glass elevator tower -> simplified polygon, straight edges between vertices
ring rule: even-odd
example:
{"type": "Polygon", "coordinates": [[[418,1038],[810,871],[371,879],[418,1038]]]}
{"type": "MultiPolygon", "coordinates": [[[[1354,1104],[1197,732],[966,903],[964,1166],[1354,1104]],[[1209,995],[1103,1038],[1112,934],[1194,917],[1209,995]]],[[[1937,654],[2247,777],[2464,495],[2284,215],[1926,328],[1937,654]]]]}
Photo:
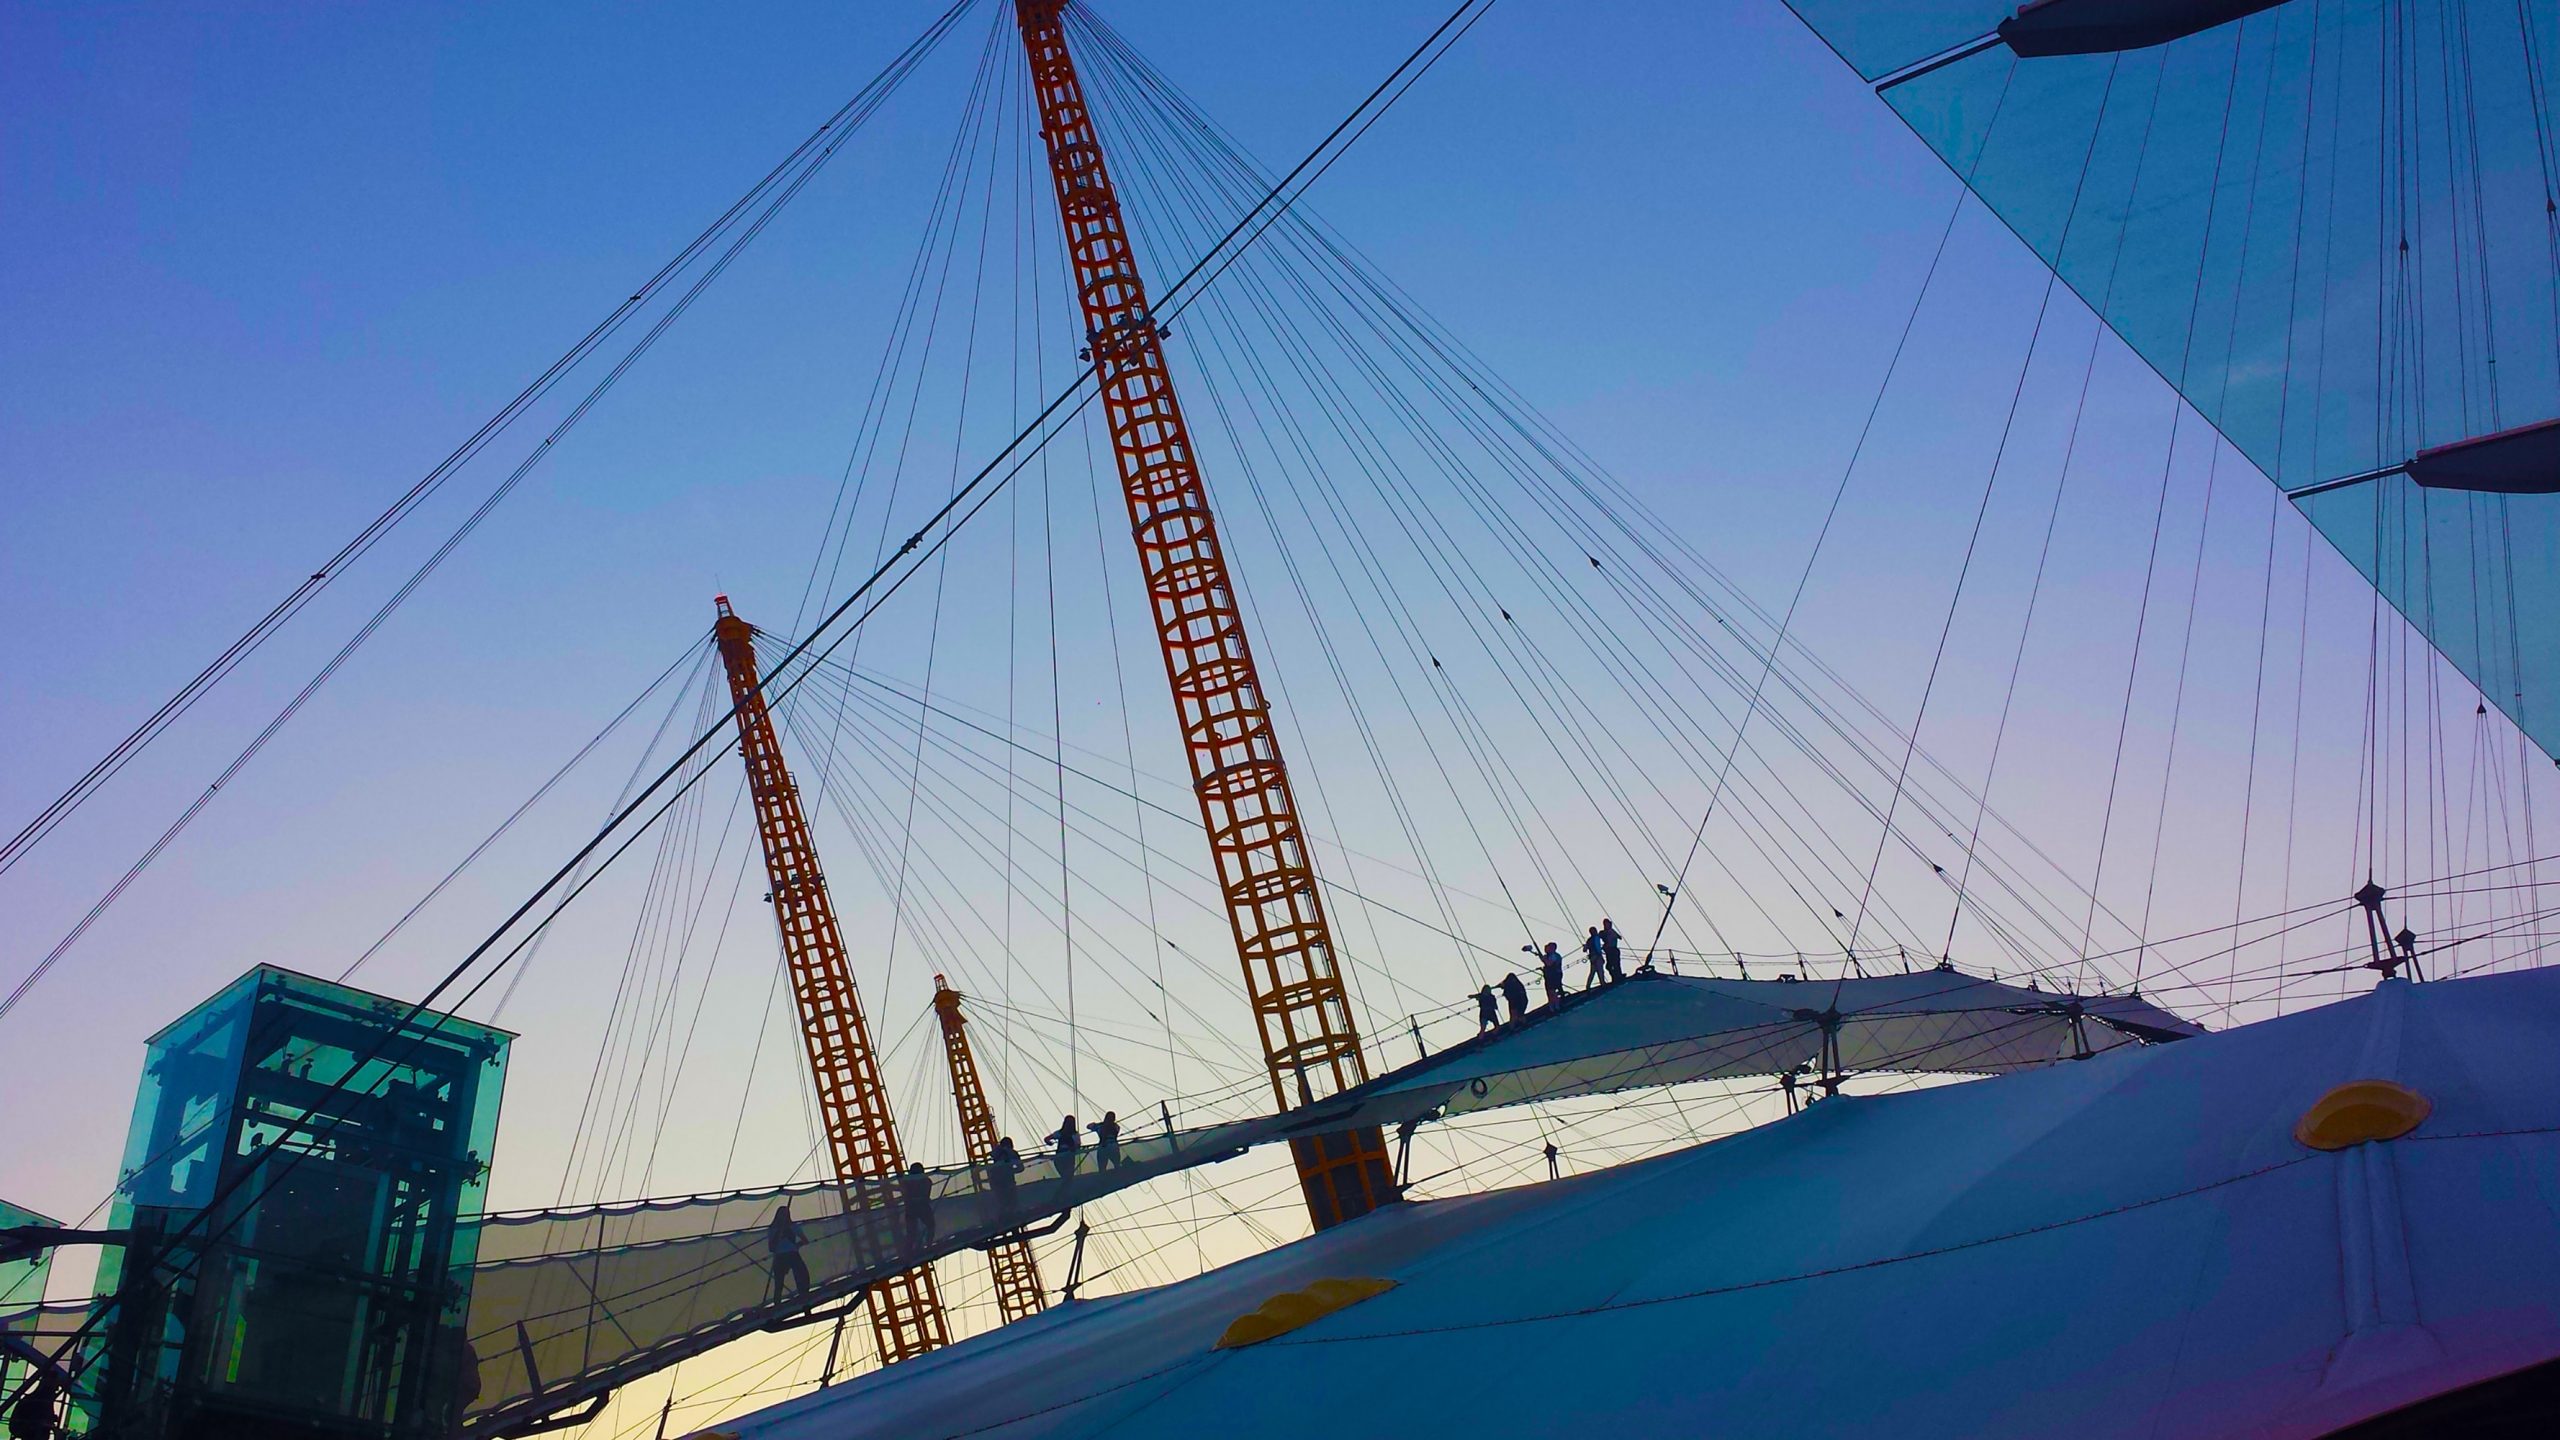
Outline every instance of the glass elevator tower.
{"type": "Polygon", "coordinates": [[[477,1361],[463,1328],[475,1244],[458,1218],[481,1209],[511,1034],[270,966],[259,966],[152,1038],[122,1167],[113,1224],[131,1237],[104,1258],[97,1290],[107,1305],[96,1388],[79,1405],[101,1433],[163,1440],[415,1440],[452,1435],[478,1386],[477,1361]]]}

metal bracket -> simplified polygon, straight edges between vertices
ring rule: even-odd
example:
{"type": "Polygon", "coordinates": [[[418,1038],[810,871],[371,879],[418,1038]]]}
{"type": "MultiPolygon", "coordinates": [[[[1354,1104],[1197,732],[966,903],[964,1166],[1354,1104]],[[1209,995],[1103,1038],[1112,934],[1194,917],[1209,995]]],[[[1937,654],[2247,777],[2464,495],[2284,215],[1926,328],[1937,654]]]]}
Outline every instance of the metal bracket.
{"type": "Polygon", "coordinates": [[[609,1401],[613,1392],[606,1390],[590,1396],[585,1407],[579,1410],[556,1413],[520,1423],[495,1432],[497,1436],[508,1437],[531,1436],[585,1425],[599,1416],[609,1401]]]}
{"type": "Polygon", "coordinates": [[[780,1333],[816,1324],[831,1322],[853,1313],[861,1307],[867,1298],[869,1286],[865,1285],[855,1289],[840,1303],[831,1308],[816,1309],[766,1323],[760,1328],[769,1333],[780,1333]]]}
{"type": "Polygon", "coordinates": [[[1034,1226],[1027,1226],[1004,1232],[985,1241],[974,1244],[971,1248],[988,1253],[1015,1241],[1042,1237],[1059,1230],[1074,1213],[1070,1210],[1062,1210],[1046,1221],[1034,1226]]]}
{"type": "Polygon", "coordinates": [[[124,1245],[130,1240],[131,1231],[124,1229],[90,1230],[35,1224],[0,1229],[0,1264],[29,1259],[49,1249],[75,1244],[124,1245]]]}
{"type": "Polygon", "coordinates": [[[1074,1301],[1076,1288],[1081,1282],[1081,1276],[1089,1225],[1079,1221],[1074,1240],[1074,1244],[1069,1271],[1061,1291],[1061,1298],[1066,1301],[1074,1301]]]}

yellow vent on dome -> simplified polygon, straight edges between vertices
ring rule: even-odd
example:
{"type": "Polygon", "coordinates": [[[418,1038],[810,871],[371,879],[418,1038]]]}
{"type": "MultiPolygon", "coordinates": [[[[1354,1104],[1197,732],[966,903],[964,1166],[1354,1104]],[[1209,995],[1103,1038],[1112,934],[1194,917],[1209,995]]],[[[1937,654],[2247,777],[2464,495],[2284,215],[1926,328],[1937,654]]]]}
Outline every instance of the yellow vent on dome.
{"type": "Polygon", "coordinates": [[[1302,1327],[1322,1317],[1395,1288],[1397,1281],[1377,1277],[1323,1278],[1299,1290],[1284,1292],[1268,1298],[1255,1310],[1232,1321],[1212,1348],[1231,1349],[1259,1343],[1302,1327]]]}
{"type": "Polygon", "coordinates": [[[2341,1150],[2364,1142],[2394,1140],[2415,1130],[2431,1114],[2432,1103],[2421,1094],[2390,1081],[2368,1079],[2348,1082],[2329,1090],[2304,1113],[2294,1129],[2295,1138],[2306,1147],[2326,1151],[2341,1150]]]}

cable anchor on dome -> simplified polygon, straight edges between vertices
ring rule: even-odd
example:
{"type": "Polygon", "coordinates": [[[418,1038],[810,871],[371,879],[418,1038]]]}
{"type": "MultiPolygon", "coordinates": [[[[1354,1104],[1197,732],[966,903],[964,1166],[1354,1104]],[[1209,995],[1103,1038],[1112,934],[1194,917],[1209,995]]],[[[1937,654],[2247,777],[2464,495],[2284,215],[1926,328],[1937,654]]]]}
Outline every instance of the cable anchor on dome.
{"type": "Polygon", "coordinates": [[[2363,967],[2377,971],[2386,979],[2397,978],[2404,965],[2408,967],[2410,978],[2423,980],[2423,974],[2418,965],[2417,934],[2406,925],[2396,932],[2390,930],[2381,908],[2389,892],[2375,881],[2369,880],[2351,896],[2362,909],[2366,920],[2371,959],[2363,967]]]}

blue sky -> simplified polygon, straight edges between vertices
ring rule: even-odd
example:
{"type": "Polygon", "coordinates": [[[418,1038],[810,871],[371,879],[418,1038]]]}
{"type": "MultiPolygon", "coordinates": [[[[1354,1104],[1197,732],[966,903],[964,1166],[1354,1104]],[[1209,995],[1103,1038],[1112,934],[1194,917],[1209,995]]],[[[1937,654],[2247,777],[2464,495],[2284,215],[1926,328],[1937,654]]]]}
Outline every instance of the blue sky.
{"type": "MultiPolygon", "coordinates": [[[[26,815],[650,272],[927,22],[928,6],[150,8],[22,4],[0,26],[0,602],[16,620],[11,683],[0,689],[0,815],[26,815]]],[[[801,591],[984,25],[978,17],[17,1013],[0,1022],[0,1085],[22,1098],[0,1190],[43,1211],[78,1214],[109,1182],[143,1036],[259,959],[332,974],[707,624],[713,591],[779,628],[801,591]]],[[[1775,0],[1579,8],[1507,0],[1313,191],[1310,203],[1764,605],[1785,604],[1955,200],[1955,179],[1775,0]]],[[[2045,274],[1995,222],[1966,210],[1800,618],[1805,639],[1899,721],[1914,713],[2045,274]]],[[[2210,450],[2192,424],[2171,458],[2167,390],[2111,341],[2104,343],[1997,802],[2071,874],[2089,874],[2156,486],[2175,478],[2163,586],[2180,620],[2210,450]]],[[[14,980],[460,513],[442,501],[22,868],[0,880],[0,978],[14,980]]],[[[1422,5],[1195,6],[1116,0],[1109,19],[1275,169],[1291,162],[1440,18],[1422,5]]],[[[2226,924],[2250,732],[2268,487],[2225,453],[2202,577],[2158,932],[2226,924]]],[[[2093,322],[2057,295],[1923,738],[1959,771],[1979,775],[2093,322]]],[[[563,934],[502,1022],[524,1032],[497,1202],[546,1203],[637,899],[600,886],[592,927],[563,934]]],[[[2345,569],[2317,548],[2302,771],[2303,894],[2345,890],[2367,610],[2345,569]]],[[[571,787],[363,979],[409,995],[517,899],[609,801],[620,770],[571,787]]],[[[1348,744],[1261,540],[1240,525],[1239,552],[1319,767],[1348,744]]],[[[996,551],[956,551],[955,646],[933,660],[956,702],[1002,704],[1001,609],[968,606],[996,551]]],[[[736,982],[708,1012],[720,1080],[747,1066],[771,960],[748,910],[736,982]]],[[[1074,742],[1124,743],[1099,684],[1109,633],[1071,633],[1074,742]]],[[[750,1088],[749,1177],[799,1164],[790,1089],[750,1088]]],[[[2303,526],[2279,524],[2273,674],[2289,708],[2303,526]]],[[[2172,680],[2153,635],[2129,765],[2162,764],[2172,680]]],[[[873,998],[889,1033],[920,1015],[926,973],[908,961],[873,998]]],[[[1396,849],[1346,773],[1339,816],[1346,844],[1396,849]]],[[[2108,871],[2143,876],[2157,818],[2148,789],[2108,871]]],[[[1157,727],[1154,661],[1123,645],[1133,714],[1157,727]]],[[[720,1146],[726,1099],[681,1113],[680,1149],[720,1146]]],[[[997,414],[951,425],[942,470],[990,447],[997,414]]],[[[2451,770],[2471,763],[2468,699],[2445,696],[2451,770]]],[[[1455,1000],[1470,976],[1412,962],[1417,989],[1455,1000]]],[[[882,668],[914,677],[927,657],[883,639],[882,668]]],[[[1610,905],[1633,912],[1651,876],[1623,874],[1610,905]]],[[[1141,727],[1139,769],[1178,768],[1141,727]]],[[[2248,913],[2278,909],[2264,858],[2248,913]]],[[[2110,882],[2109,903],[2142,904],[2141,879],[2110,882]]],[[[1023,1105],[1069,1103],[1029,1078],[1023,1105]]]]}

